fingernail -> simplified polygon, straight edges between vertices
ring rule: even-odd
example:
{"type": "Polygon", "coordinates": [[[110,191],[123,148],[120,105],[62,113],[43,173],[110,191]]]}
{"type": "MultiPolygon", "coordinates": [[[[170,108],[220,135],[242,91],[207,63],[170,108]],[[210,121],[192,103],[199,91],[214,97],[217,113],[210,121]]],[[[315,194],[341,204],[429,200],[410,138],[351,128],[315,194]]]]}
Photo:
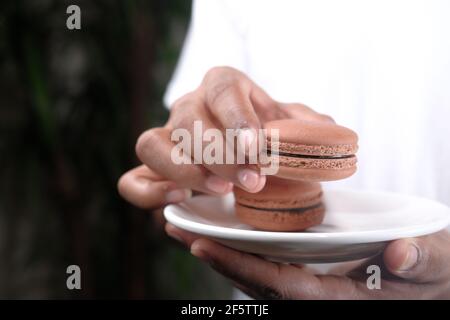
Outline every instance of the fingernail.
{"type": "Polygon", "coordinates": [[[205,184],[208,189],[216,193],[222,194],[227,192],[231,190],[232,185],[230,182],[223,179],[217,176],[213,175],[210,175],[206,180],[205,184]]]}
{"type": "Polygon", "coordinates": [[[209,263],[210,261],[210,259],[206,252],[201,249],[201,246],[194,242],[191,246],[190,250],[191,254],[200,259],[204,261],[209,263]]]}
{"type": "Polygon", "coordinates": [[[260,176],[256,171],[248,169],[243,169],[238,171],[238,179],[241,184],[247,189],[249,190],[253,190],[258,186],[259,182],[260,176]]]}
{"type": "Polygon", "coordinates": [[[250,146],[253,142],[255,139],[255,134],[253,130],[251,129],[245,128],[247,129],[240,129],[239,131],[238,138],[238,142],[241,149],[244,153],[248,151],[246,150],[249,150],[250,146]]]}
{"type": "Polygon", "coordinates": [[[399,269],[399,271],[408,271],[414,267],[418,262],[419,256],[419,250],[416,245],[412,244],[409,244],[407,250],[407,256],[403,263],[402,264],[399,269]]]}
{"type": "Polygon", "coordinates": [[[176,189],[168,192],[165,197],[167,203],[175,203],[180,202],[189,198],[190,198],[192,193],[190,189],[176,189]]]}

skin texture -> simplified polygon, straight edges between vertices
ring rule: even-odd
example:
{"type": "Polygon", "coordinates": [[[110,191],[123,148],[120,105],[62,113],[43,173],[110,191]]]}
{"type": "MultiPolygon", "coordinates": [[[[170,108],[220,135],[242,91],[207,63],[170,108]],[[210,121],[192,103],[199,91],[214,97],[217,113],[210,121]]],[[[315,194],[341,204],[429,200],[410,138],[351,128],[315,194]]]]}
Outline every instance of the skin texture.
{"type": "MultiPolygon", "coordinates": [[[[190,195],[190,189],[213,194],[224,194],[230,192],[234,184],[252,192],[257,192],[264,187],[265,178],[247,173],[247,179],[238,178],[246,167],[237,166],[209,167],[197,165],[182,167],[173,165],[170,160],[171,143],[167,139],[173,127],[191,128],[194,118],[203,119],[213,127],[248,128],[258,127],[263,122],[289,117],[306,120],[334,122],[329,116],[321,115],[301,104],[286,104],[274,101],[265,92],[239,71],[226,67],[217,67],[208,72],[199,88],[178,100],[173,107],[168,123],[164,127],[151,129],[142,134],[136,146],[137,155],[143,164],[125,173],[118,182],[119,193],[127,200],[138,207],[156,210],[170,203],[182,202],[190,195]],[[242,180],[248,185],[243,186],[242,180]]],[[[378,261],[383,268],[382,290],[367,290],[365,284],[366,270],[359,264],[347,263],[330,275],[318,276],[311,270],[302,266],[271,263],[255,256],[236,251],[166,224],[166,232],[172,237],[183,243],[194,255],[203,260],[232,281],[234,285],[256,298],[331,299],[347,298],[354,299],[379,298],[384,299],[417,298],[449,298],[450,276],[450,242],[448,233],[444,232],[420,238],[398,240],[390,243],[378,261]]]]}

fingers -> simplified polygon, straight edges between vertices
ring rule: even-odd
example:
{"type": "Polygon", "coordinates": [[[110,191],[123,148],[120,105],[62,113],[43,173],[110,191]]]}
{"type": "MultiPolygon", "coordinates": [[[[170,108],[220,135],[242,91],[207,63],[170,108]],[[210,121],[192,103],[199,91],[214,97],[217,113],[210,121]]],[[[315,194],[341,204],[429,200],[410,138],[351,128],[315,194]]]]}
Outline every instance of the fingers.
{"type": "Polygon", "coordinates": [[[195,256],[207,262],[217,271],[236,283],[248,293],[256,298],[275,299],[331,299],[360,298],[364,297],[364,290],[349,278],[332,276],[316,276],[312,271],[307,268],[290,265],[273,263],[253,255],[244,253],[228,248],[210,240],[204,239],[198,239],[191,243],[191,253],[195,256]]]}
{"type": "Polygon", "coordinates": [[[269,97],[243,74],[235,69],[227,67],[218,67],[212,69],[206,74],[200,88],[182,97],[174,104],[168,124],[163,128],[158,128],[147,131],[138,140],[136,151],[141,161],[149,167],[181,186],[208,193],[219,194],[230,192],[233,184],[249,192],[258,192],[264,187],[266,179],[260,172],[256,165],[248,163],[250,150],[259,151],[258,134],[261,124],[251,100],[251,95],[259,98],[256,104],[262,109],[277,106],[269,97]],[[169,137],[178,129],[185,130],[191,138],[187,148],[184,155],[195,160],[194,165],[169,162],[170,156],[175,146],[169,137]],[[238,148],[233,147],[235,136],[231,137],[233,145],[229,145],[230,139],[224,139],[223,132],[227,129],[237,130],[237,138],[238,148]],[[215,148],[218,144],[223,146],[219,155],[215,148]],[[210,162],[204,160],[205,153],[210,162]],[[207,135],[214,131],[219,134],[207,135]],[[210,142],[214,142],[214,147],[210,147],[210,142]],[[230,162],[228,155],[234,156],[230,162]]]}
{"type": "Polygon", "coordinates": [[[201,164],[209,171],[217,175],[250,192],[258,192],[264,187],[265,181],[265,176],[261,176],[258,170],[254,169],[250,166],[245,164],[245,154],[241,154],[240,162],[237,161],[239,156],[235,154],[235,150],[224,139],[225,135],[223,131],[219,130],[198,100],[194,98],[187,98],[177,102],[174,106],[175,110],[171,115],[170,121],[172,130],[187,130],[190,138],[190,147],[185,151],[200,164],[201,164]],[[228,155],[232,155],[234,161],[227,161],[228,155]],[[196,149],[200,151],[196,153],[196,149]]]}
{"type": "Polygon", "coordinates": [[[193,164],[190,157],[183,155],[186,158],[184,163],[175,163],[172,159],[172,152],[174,145],[170,139],[170,131],[166,128],[157,128],[146,131],[142,134],[138,140],[136,147],[136,152],[140,160],[148,167],[156,171],[168,180],[173,181],[181,188],[193,189],[199,191],[212,194],[224,194],[229,193],[232,189],[231,183],[209,172],[200,165],[193,164]]]}
{"type": "Polygon", "coordinates": [[[211,69],[205,76],[202,84],[203,86],[205,102],[206,105],[214,116],[221,123],[223,128],[236,129],[243,129],[247,128],[256,130],[261,127],[260,122],[257,116],[249,96],[252,83],[245,75],[234,69],[226,67],[217,67],[211,69]]]}
{"type": "Polygon", "coordinates": [[[258,147],[258,131],[262,126],[250,98],[250,93],[253,83],[242,73],[234,69],[227,67],[216,67],[207,72],[200,88],[201,95],[203,98],[205,106],[213,118],[217,120],[219,125],[225,129],[231,129],[238,130],[237,140],[241,150],[245,152],[258,147]]]}
{"type": "MultiPolygon", "coordinates": [[[[217,270],[232,280],[234,286],[254,298],[258,298],[262,299],[267,298],[282,298],[278,292],[274,289],[270,289],[269,287],[261,288],[248,279],[245,279],[245,276],[238,276],[239,280],[235,280],[236,277],[233,277],[223,271],[218,270],[221,264],[214,264],[217,270]]],[[[197,249],[198,243],[194,247],[193,244],[202,237],[198,235],[181,229],[180,229],[169,223],[167,223],[165,229],[168,235],[188,248],[191,248],[191,253],[201,259],[212,264],[213,262],[203,252],[197,250],[204,250],[201,248],[197,249]]],[[[226,248],[218,244],[217,246],[220,250],[226,248]]],[[[228,257],[233,258],[233,255],[228,257]]],[[[209,241],[204,239],[202,240],[209,241]]]]}
{"type": "Polygon", "coordinates": [[[169,236],[182,243],[190,249],[193,255],[211,264],[216,270],[235,282],[236,285],[246,289],[245,291],[255,297],[264,297],[281,298],[281,294],[275,288],[271,288],[266,283],[267,277],[263,276],[264,272],[267,276],[271,274],[277,275],[279,271],[276,264],[270,263],[256,257],[232,250],[209,240],[202,239],[197,235],[178,228],[168,223],[166,226],[166,231],[169,236]]]}
{"type": "Polygon", "coordinates": [[[395,275],[402,278],[416,283],[439,282],[447,278],[450,274],[448,264],[450,260],[450,254],[448,249],[450,246],[450,238],[448,232],[442,231],[435,234],[423,237],[397,240],[390,243],[385,250],[384,255],[384,262],[389,271],[395,275]]]}
{"type": "Polygon", "coordinates": [[[191,196],[191,191],[188,189],[179,188],[173,181],[165,181],[159,176],[146,167],[144,166],[140,166],[127,172],[121,177],[118,183],[118,190],[122,197],[134,205],[143,209],[158,208],[170,203],[177,203],[183,201],[191,196]]]}
{"type": "Polygon", "coordinates": [[[248,255],[225,247],[206,239],[200,239],[195,241],[191,246],[191,253],[202,260],[209,263],[214,269],[233,281],[240,284],[244,287],[251,288],[246,292],[253,292],[253,295],[257,294],[256,298],[262,297],[276,299],[280,299],[285,298],[285,294],[284,290],[280,290],[280,281],[276,283],[273,278],[279,277],[279,273],[278,265],[263,260],[254,256],[248,255]]]}

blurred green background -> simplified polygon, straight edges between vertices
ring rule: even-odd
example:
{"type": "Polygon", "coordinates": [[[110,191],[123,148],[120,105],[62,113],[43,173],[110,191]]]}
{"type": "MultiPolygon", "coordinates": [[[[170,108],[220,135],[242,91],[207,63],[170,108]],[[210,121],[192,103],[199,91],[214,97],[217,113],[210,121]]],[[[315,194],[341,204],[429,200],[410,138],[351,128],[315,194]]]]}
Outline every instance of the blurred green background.
{"type": "Polygon", "coordinates": [[[117,195],[116,184],[119,176],[137,163],[134,153],[134,145],[138,134],[147,128],[164,123],[168,115],[162,104],[162,96],[175,65],[189,21],[191,2],[186,0],[93,0],[77,1],[51,0],[2,1],[0,15],[0,276],[0,298],[227,298],[231,291],[224,280],[194,259],[182,248],[164,236],[158,214],[132,208],[117,195]],[[78,264],[82,271],[82,291],[66,289],[66,266],[78,264]],[[67,30],[66,25],[66,7],[72,3],[81,7],[82,30],[67,30]]]}

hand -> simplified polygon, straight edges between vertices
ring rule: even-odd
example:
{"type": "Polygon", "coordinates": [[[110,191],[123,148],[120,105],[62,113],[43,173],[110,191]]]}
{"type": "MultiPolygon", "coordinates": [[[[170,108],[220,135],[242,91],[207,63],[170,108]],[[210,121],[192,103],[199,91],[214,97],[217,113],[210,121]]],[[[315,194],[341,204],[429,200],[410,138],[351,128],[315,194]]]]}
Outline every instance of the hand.
{"type": "Polygon", "coordinates": [[[169,119],[165,126],[148,130],[139,137],[136,147],[136,152],[143,165],[124,174],[119,181],[118,188],[121,195],[131,203],[142,208],[155,208],[185,200],[190,194],[190,190],[216,195],[222,195],[231,191],[234,184],[250,192],[259,192],[264,186],[266,178],[250,165],[229,164],[225,165],[211,164],[176,164],[171,161],[171,153],[174,143],[169,139],[174,129],[182,128],[188,130],[194,137],[193,128],[194,121],[202,120],[203,130],[214,128],[239,130],[238,141],[247,148],[258,140],[254,132],[266,121],[284,118],[299,118],[316,121],[333,121],[330,117],[319,114],[302,104],[285,104],[274,101],[265,92],[242,73],[229,67],[217,67],[210,70],[205,76],[199,88],[176,101],[171,110],[169,119]]]}
{"type": "Polygon", "coordinates": [[[338,268],[325,275],[316,274],[313,269],[299,265],[281,264],[267,261],[254,255],[244,253],[228,248],[208,239],[202,239],[197,235],[179,229],[172,225],[166,224],[166,232],[172,237],[182,242],[189,247],[193,255],[207,262],[216,270],[232,281],[235,286],[253,298],[272,299],[450,299],[450,237],[448,232],[444,231],[424,237],[398,240],[389,243],[382,254],[372,259],[361,262],[345,263],[338,268]],[[367,266],[374,264],[381,267],[381,289],[368,290],[366,282],[369,276],[366,272],[367,266]]]}

